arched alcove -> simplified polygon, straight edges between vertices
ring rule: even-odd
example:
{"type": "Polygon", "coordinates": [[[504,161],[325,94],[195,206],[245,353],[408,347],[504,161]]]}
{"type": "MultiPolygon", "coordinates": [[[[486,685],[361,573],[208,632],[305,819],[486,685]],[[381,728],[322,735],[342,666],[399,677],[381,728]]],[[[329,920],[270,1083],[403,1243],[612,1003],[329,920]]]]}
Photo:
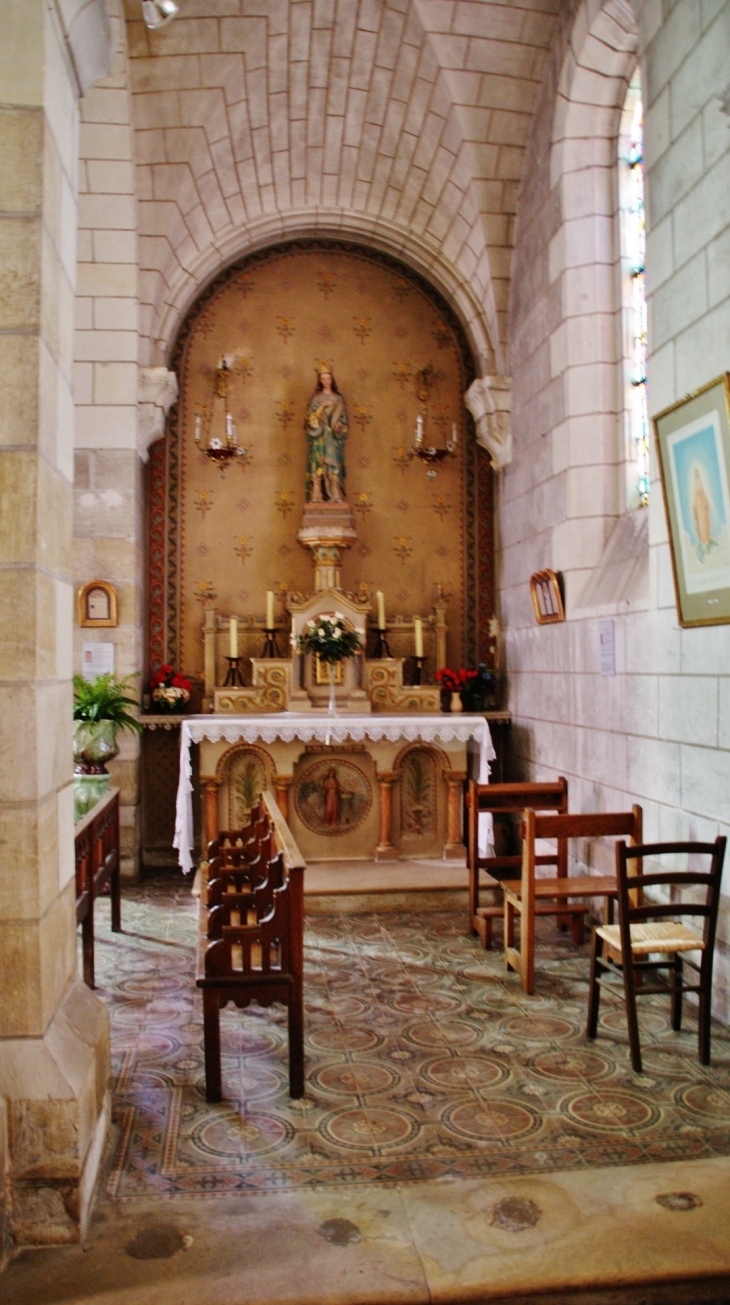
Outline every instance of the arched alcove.
{"type": "MultiPolygon", "coordinates": [[[[350,591],[385,589],[390,613],[428,611],[438,594],[446,599],[450,659],[475,663],[487,651],[493,606],[492,491],[490,457],[478,444],[462,399],[477,370],[465,323],[433,285],[402,262],[374,248],[344,240],[307,239],[273,244],[219,271],[188,311],[171,351],[170,362],[180,379],[180,399],[169,413],[167,438],[151,448],[150,489],[149,664],[172,660],[194,675],[202,673],[201,625],[203,597],[214,594],[218,611],[242,616],[262,614],[265,592],[305,592],[312,587],[311,561],[297,540],[304,495],[304,416],[318,360],[331,362],[349,408],[350,430],[347,447],[347,495],[356,517],[359,538],[343,560],[343,586],[350,591]],[[222,476],[194,444],[195,413],[202,411],[220,354],[234,359],[232,411],[249,456],[222,476]],[[459,433],[457,455],[440,464],[436,479],[427,478],[423,463],[409,457],[417,413],[425,406],[431,441],[442,446],[455,425],[459,433]],[[432,387],[424,406],[414,390],[418,370],[432,368],[432,387]]],[[[393,655],[400,653],[397,629],[390,636],[393,655]]],[[[431,681],[437,667],[429,665],[426,674],[431,681]]]]}

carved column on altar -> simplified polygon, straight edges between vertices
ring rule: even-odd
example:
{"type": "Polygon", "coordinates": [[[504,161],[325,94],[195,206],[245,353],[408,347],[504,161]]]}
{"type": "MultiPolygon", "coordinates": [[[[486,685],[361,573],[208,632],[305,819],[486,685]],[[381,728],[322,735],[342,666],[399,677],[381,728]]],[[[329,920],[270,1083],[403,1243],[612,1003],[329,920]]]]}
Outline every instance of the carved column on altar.
{"type": "Polygon", "coordinates": [[[219,797],[220,781],[216,779],[210,779],[205,782],[204,789],[204,820],[205,840],[203,852],[207,851],[208,843],[218,837],[219,829],[219,797]]]}
{"type": "Polygon", "coordinates": [[[446,838],[443,849],[443,859],[463,859],[465,851],[462,833],[462,813],[464,782],[466,777],[466,772],[444,770],[442,773],[447,786],[447,825],[446,838]]]}
{"type": "Polygon", "coordinates": [[[337,590],[341,589],[341,552],[352,545],[358,538],[351,509],[346,501],[335,502],[305,503],[302,521],[297,537],[302,546],[310,550],[313,558],[315,575],[314,589],[317,593],[328,589],[337,590]]]}
{"type": "Polygon", "coordinates": [[[397,850],[393,843],[393,784],[397,777],[396,771],[379,772],[377,777],[379,788],[379,840],[375,852],[375,860],[392,859],[397,857],[397,850]]]}
{"type": "Polygon", "coordinates": [[[275,798],[283,819],[285,822],[289,822],[289,816],[290,806],[289,799],[290,789],[293,782],[293,776],[289,776],[276,774],[274,777],[275,798]]]}

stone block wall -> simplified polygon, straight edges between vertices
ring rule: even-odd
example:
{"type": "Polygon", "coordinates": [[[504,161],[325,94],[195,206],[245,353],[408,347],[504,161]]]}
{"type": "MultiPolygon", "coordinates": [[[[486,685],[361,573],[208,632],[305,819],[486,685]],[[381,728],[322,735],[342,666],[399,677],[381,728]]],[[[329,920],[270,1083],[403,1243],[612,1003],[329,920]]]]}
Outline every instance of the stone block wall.
{"type": "MultiPolygon", "coordinates": [[[[97,82],[81,100],[78,183],[78,254],[74,354],[75,445],[73,574],[76,587],[98,577],[115,585],[119,600],[119,626],[115,629],[75,629],[74,668],[80,669],[84,642],[113,642],[116,674],[131,677],[134,697],[142,693],[144,563],[142,465],[138,452],[138,268],[137,209],[125,33],[120,0],[107,3],[115,46],[115,57],[110,76],[97,82]]],[[[113,782],[121,788],[121,846],[123,875],[137,874],[139,841],[139,742],[136,735],[120,733],[121,754],[112,765],[113,782]]]]}
{"type": "Polygon", "coordinates": [[[71,730],[73,433],[72,385],[78,111],[79,89],[108,67],[108,26],[96,0],[51,6],[40,0],[7,0],[3,8],[4,39],[0,47],[0,227],[0,377],[4,401],[0,421],[0,785],[0,1177],[6,1202],[8,1232],[15,1244],[78,1240],[87,1218],[108,1120],[108,1019],[102,1003],[80,980],[77,971],[71,730]]]}
{"type": "MultiPolygon", "coordinates": [[[[590,0],[565,19],[554,44],[530,143],[517,235],[511,310],[514,457],[499,485],[500,551],[498,573],[507,644],[514,747],[520,771],[536,778],[567,774],[573,809],[610,809],[640,800],[649,839],[708,838],[730,831],[730,626],[681,629],[677,618],[661,487],[653,449],[649,532],[632,532],[637,550],[644,534],[643,583],[599,604],[602,558],[625,506],[616,174],[615,163],[619,115],[637,47],[644,89],[648,227],[649,405],[653,414],[730,367],[730,120],[721,107],[730,65],[730,4],[695,0],[637,5],[638,32],[627,5],[590,0]],[[568,619],[564,625],[536,627],[530,606],[529,575],[548,566],[564,574],[568,619]],[[599,672],[599,622],[601,618],[614,620],[617,674],[609,678],[599,672]]],[[[716,968],[716,1011],[729,1016],[730,879],[726,878],[716,968]]]]}

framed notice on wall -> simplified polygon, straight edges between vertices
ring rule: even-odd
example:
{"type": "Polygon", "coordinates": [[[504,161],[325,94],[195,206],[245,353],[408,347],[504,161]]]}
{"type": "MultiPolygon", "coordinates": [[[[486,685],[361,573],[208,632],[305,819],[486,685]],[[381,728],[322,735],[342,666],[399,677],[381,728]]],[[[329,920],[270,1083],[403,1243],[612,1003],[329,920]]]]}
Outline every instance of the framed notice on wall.
{"type": "Polygon", "coordinates": [[[730,377],[727,373],[656,415],[653,421],[665,504],[679,620],[683,627],[730,622],[730,377]]]}
{"type": "Polygon", "coordinates": [[[94,580],[82,586],[78,593],[78,622],[81,627],[116,627],[118,623],[118,612],[117,593],[112,585],[102,580],[94,580]]]}

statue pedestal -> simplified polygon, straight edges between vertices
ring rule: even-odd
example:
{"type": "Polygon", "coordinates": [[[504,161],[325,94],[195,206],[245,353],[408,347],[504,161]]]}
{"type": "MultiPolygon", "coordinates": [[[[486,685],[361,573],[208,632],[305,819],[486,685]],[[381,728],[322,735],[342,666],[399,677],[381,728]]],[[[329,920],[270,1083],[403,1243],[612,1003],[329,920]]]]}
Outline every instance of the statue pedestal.
{"type": "Polygon", "coordinates": [[[311,550],[315,569],[315,591],[320,592],[327,589],[340,589],[341,551],[351,546],[357,538],[353,515],[348,503],[344,502],[307,503],[304,508],[301,525],[297,537],[302,546],[311,550]]]}

